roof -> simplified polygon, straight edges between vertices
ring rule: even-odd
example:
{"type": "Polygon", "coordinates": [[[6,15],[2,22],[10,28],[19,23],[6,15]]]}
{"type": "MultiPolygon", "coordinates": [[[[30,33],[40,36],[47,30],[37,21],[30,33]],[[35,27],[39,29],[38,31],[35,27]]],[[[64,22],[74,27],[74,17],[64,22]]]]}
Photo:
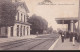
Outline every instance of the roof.
{"type": "Polygon", "coordinates": [[[64,24],[69,24],[72,19],[75,23],[79,20],[78,19],[76,16],[75,18],[71,17],[69,18],[55,18],[55,19],[58,24],[62,24],[63,22],[61,21],[64,21],[64,24]]]}
{"type": "Polygon", "coordinates": [[[78,20],[78,17],[73,17],[75,18],[72,17],[68,18],[70,17],[66,18],[68,17],[64,18],[55,18],[55,20],[78,20]]]}
{"type": "Polygon", "coordinates": [[[23,6],[28,14],[29,12],[29,10],[25,2],[16,2],[14,3],[16,7],[21,6],[23,6]]]}

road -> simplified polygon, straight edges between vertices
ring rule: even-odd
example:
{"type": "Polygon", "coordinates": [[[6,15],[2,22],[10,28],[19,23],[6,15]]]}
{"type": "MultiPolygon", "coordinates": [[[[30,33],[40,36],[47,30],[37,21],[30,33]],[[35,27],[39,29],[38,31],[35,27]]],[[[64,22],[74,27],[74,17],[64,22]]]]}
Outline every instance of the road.
{"type": "Polygon", "coordinates": [[[2,43],[0,45],[0,50],[48,50],[56,40],[59,36],[57,36],[57,34],[52,35],[54,34],[50,35],[40,36],[39,37],[33,38],[24,39],[10,42],[2,43]]]}

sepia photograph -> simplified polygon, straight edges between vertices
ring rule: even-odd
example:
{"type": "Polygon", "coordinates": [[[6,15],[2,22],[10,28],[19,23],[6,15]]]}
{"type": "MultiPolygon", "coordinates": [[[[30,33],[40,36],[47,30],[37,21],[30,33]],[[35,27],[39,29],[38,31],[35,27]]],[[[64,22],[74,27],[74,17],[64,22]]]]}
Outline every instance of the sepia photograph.
{"type": "Polygon", "coordinates": [[[80,50],[80,0],[0,0],[0,50],[80,50]]]}

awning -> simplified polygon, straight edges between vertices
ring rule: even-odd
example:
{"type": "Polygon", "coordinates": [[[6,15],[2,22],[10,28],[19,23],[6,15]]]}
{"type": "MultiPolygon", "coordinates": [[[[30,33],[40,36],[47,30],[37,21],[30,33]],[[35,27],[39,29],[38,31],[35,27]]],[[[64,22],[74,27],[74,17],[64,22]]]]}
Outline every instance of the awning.
{"type": "Polygon", "coordinates": [[[64,20],[64,24],[69,24],[71,20],[73,20],[75,24],[78,20],[78,18],[55,18],[55,19],[58,24],[62,24],[64,20]]]}

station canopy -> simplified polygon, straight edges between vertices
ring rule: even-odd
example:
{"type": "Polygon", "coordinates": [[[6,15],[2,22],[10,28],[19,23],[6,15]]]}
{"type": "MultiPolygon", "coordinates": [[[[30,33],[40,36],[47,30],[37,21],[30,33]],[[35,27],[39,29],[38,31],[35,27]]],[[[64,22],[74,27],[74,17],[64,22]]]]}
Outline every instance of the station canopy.
{"type": "Polygon", "coordinates": [[[70,20],[73,20],[75,24],[78,20],[78,18],[72,18],[74,17],[69,18],[65,17],[67,18],[55,18],[56,22],[59,24],[63,24],[63,20],[64,22],[64,24],[68,24],[72,21],[70,20]]]}

